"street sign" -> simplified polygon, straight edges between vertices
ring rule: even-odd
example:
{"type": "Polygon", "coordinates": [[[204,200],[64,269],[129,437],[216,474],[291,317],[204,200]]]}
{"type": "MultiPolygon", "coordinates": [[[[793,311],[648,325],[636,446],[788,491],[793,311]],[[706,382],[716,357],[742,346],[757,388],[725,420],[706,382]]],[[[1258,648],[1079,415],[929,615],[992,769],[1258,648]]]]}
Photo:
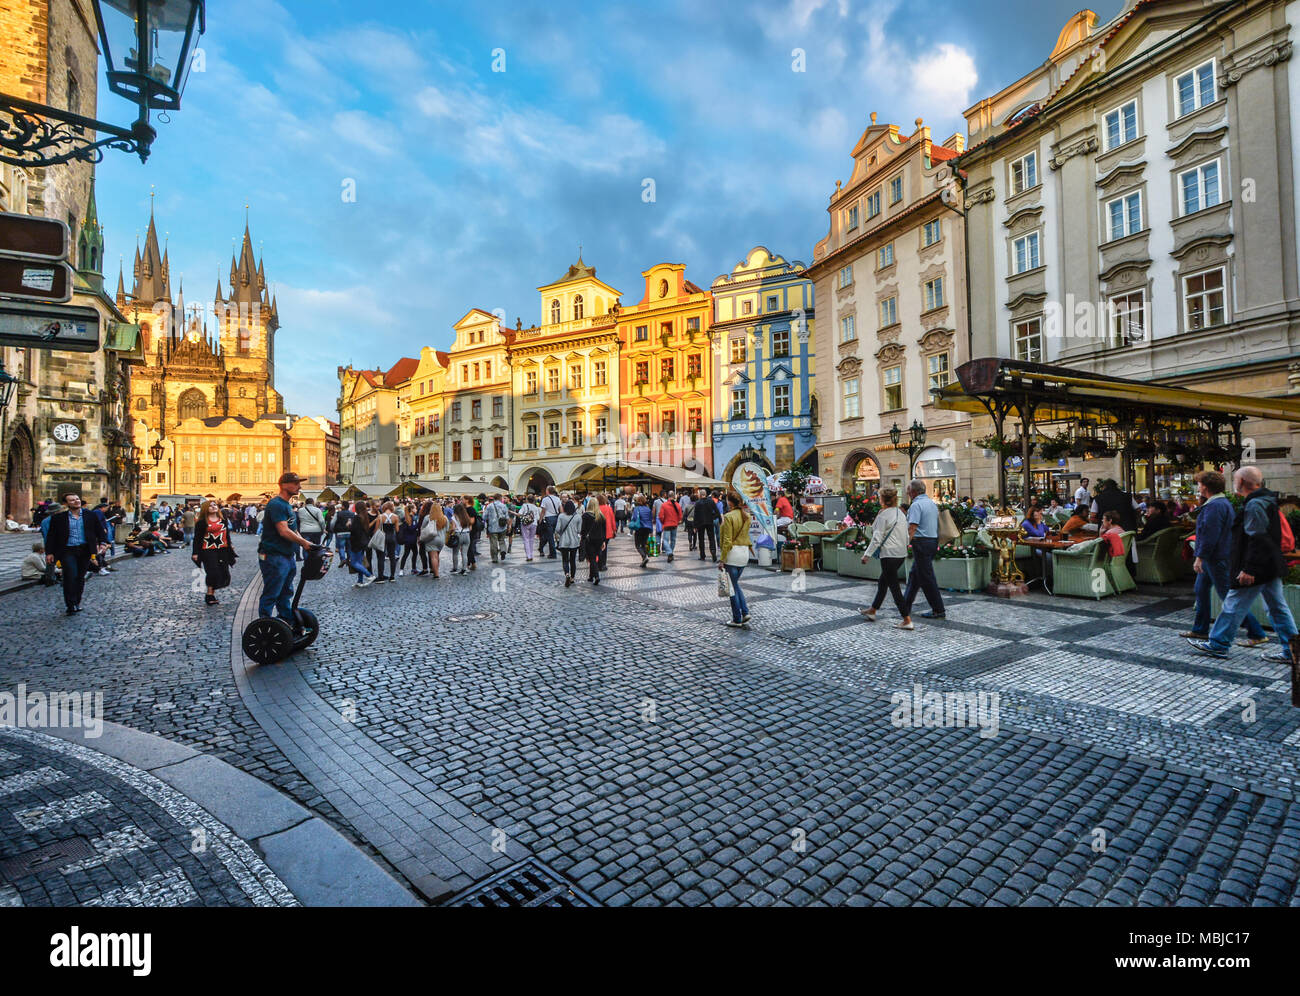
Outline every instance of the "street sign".
{"type": "Polygon", "coordinates": [[[0,254],[18,255],[30,258],[53,260],[66,260],[70,245],[70,232],[66,223],[54,219],[9,213],[0,213],[0,254]]]}
{"type": "Polygon", "coordinates": [[[62,303],[71,300],[73,285],[73,275],[70,265],[64,262],[0,256],[0,296],[22,300],[41,301],[51,303],[62,303]]]}
{"type": "Polygon", "coordinates": [[[26,304],[19,302],[0,302],[0,345],[41,349],[86,352],[98,351],[100,343],[100,315],[94,308],[77,306],[57,306],[26,304]]]}

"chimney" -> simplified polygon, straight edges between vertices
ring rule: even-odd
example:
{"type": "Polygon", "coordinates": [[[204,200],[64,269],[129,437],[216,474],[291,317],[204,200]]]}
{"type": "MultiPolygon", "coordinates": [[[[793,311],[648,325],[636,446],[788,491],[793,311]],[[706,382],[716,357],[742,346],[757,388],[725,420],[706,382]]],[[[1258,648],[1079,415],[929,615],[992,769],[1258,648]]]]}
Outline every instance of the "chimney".
{"type": "Polygon", "coordinates": [[[964,151],[965,143],[965,137],[959,133],[955,133],[942,143],[943,147],[950,149],[960,154],[964,151]]]}

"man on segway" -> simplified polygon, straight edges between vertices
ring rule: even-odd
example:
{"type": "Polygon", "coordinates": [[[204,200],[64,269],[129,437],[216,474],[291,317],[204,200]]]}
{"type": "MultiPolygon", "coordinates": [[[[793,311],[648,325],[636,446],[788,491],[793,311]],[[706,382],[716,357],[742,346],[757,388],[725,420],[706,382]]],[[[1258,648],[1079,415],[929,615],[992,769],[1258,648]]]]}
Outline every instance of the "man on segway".
{"type": "Polygon", "coordinates": [[[285,472],[278,480],[279,492],[266,506],[261,539],[258,546],[259,567],[263,582],[263,589],[259,602],[259,617],[270,618],[275,608],[277,616],[293,626],[295,622],[292,601],[293,582],[296,571],[294,544],[299,545],[309,552],[316,544],[297,533],[297,514],[289,500],[300,492],[303,478],[292,472],[285,472]]]}

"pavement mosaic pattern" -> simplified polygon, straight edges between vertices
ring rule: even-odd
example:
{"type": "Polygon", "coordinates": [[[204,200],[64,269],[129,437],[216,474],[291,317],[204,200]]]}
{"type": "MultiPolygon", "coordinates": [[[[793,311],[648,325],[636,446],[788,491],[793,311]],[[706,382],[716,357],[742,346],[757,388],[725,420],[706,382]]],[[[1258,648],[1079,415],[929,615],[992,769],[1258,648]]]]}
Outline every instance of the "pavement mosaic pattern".
{"type": "Polygon", "coordinates": [[[82,745],[27,729],[0,728],[0,869],[0,906],[250,906],[297,906],[291,893],[244,840],[197,805],[148,773],[82,745]],[[74,855],[38,862],[28,859],[26,868],[6,859],[22,859],[54,844],[79,846],[74,855]]]}

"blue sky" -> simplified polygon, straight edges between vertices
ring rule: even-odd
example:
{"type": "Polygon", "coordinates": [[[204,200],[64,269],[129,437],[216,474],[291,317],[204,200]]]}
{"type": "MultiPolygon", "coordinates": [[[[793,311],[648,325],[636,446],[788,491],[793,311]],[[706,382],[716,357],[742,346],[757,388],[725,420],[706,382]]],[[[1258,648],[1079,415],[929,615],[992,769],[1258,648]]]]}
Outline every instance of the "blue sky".
{"type": "MultiPolygon", "coordinates": [[[[147,225],[151,188],[160,232],[168,232],[174,288],[183,273],[187,301],[210,301],[219,271],[225,277],[248,203],[252,234],[280,303],[276,385],[292,412],[333,415],[338,365],[385,366],[425,345],[447,348],[453,323],[472,306],[538,321],[537,286],[559,277],[578,252],[632,304],[640,298],[641,271],[660,261],[685,262],[688,278],[704,287],[757,243],[805,263],[827,228],[826,204],[872,111],[908,132],[922,116],[938,142],[965,128],[960,112],[1043,62],[1076,4],[1065,2],[914,2],[832,0],[451,4],[426,0],[224,0],[209,5],[204,71],[193,73],[180,111],[162,125],[149,163],[113,152],[98,169],[98,198],[106,236],[106,271],[123,255],[129,272],[136,237],[147,225]],[[795,47],[804,49],[806,72],[791,71],[795,47]],[[656,200],[642,201],[643,179],[654,178],[656,200]],[[505,72],[492,72],[496,49],[505,50],[505,72]],[[342,198],[348,180],[355,182],[355,202],[342,198]]],[[[127,107],[101,87],[100,117],[127,120],[127,107]]],[[[1119,12],[1120,0],[1097,9],[1103,21],[1119,12]]]]}

